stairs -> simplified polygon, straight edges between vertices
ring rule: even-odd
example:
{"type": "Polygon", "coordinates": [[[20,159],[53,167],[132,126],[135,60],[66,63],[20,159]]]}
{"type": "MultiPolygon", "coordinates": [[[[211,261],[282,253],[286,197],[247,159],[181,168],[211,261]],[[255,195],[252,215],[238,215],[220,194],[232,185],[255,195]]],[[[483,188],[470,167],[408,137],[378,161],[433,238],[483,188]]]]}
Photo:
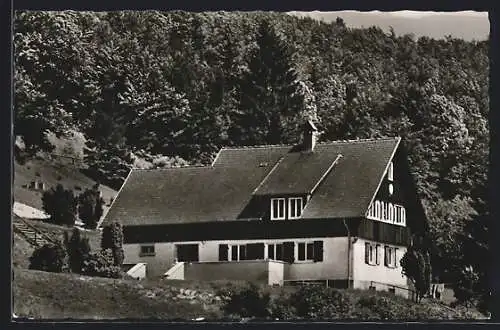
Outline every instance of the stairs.
{"type": "Polygon", "coordinates": [[[18,233],[22,236],[32,245],[36,247],[39,247],[52,242],[52,240],[47,236],[39,231],[38,230],[21,219],[16,217],[13,221],[13,230],[18,233]]]}

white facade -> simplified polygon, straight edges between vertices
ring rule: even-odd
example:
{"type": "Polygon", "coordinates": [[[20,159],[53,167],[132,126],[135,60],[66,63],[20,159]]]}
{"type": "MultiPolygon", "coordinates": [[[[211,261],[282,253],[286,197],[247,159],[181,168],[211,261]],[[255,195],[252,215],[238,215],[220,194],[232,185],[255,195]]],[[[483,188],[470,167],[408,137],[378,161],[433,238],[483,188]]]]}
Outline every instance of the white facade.
{"type": "Polygon", "coordinates": [[[349,250],[347,237],[326,237],[328,238],[247,240],[229,240],[155,243],[154,248],[155,256],[141,256],[141,246],[152,246],[148,243],[124,245],[125,257],[125,263],[147,263],[147,277],[162,276],[176,264],[176,244],[198,244],[199,260],[189,267],[178,263],[176,272],[168,278],[184,279],[184,275],[197,280],[229,279],[233,278],[240,280],[248,273],[248,280],[257,278],[256,272],[264,266],[263,261],[229,261],[219,261],[219,244],[235,245],[265,243],[265,253],[264,260],[268,260],[267,245],[293,241],[295,249],[295,261],[291,263],[272,263],[265,267],[269,283],[278,283],[289,281],[327,280],[350,280],[354,288],[384,290],[392,288],[399,294],[406,295],[407,279],[401,272],[400,260],[406,251],[404,246],[387,245],[358,238],[351,238],[352,243],[349,250]],[[323,252],[322,261],[299,261],[297,257],[299,243],[307,243],[314,241],[323,241],[323,252]],[[378,263],[367,263],[366,256],[367,243],[371,243],[379,246],[378,253],[378,263]],[[385,247],[396,249],[396,255],[391,257],[391,266],[386,265],[385,258],[385,247]],[[219,269],[221,273],[217,275],[219,269]]]}
{"type": "Polygon", "coordinates": [[[198,244],[199,258],[199,262],[219,262],[219,244],[235,245],[257,243],[264,243],[266,247],[264,250],[265,254],[264,259],[268,259],[267,252],[267,244],[277,244],[285,242],[295,242],[295,262],[288,267],[284,275],[286,280],[333,279],[347,279],[347,265],[348,241],[346,237],[330,237],[328,238],[314,238],[304,239],[300,238],[284,239],[240,240],[219,240],[198,242],[196,241],[190,241],[159,243],[154,244],[155,256],[141,256],[141,246],[148,246],[154,243],[128,244],[124,244],[125,259],[124,263],[129,264],[142,262],[147,263],[147,267],[148,277],[162,276],[166,272],[175,264],[176,258],[176,244],[198,244]],[[319,240],[323,242],[323,261],[311,261],[313,260],[301,261],[297,260],[298,250],[298,243],[308,243],[319,240]]]}
{"type": "Polygon", "coordinates": [[[385,244],[358,238],[352,246],[352,258],[353,262],[352,271],[353,287],[361,289],[369,289],[370,286],[378,290],[386,290],[393,287],[403,295],[409,293],[404,289],[408,287],[407,277],[402,274],[402,269],[400,265],[400,261],[406,251],[406,247],[389,244],[385,244]],[[374,244],[379,246],[378,251],[378,264],[375,262],[370,264],[366,262],[366,243],[374,244]],[[385,247],[396,249],[396,256],[390,267],[385,264],[385,247]]]}

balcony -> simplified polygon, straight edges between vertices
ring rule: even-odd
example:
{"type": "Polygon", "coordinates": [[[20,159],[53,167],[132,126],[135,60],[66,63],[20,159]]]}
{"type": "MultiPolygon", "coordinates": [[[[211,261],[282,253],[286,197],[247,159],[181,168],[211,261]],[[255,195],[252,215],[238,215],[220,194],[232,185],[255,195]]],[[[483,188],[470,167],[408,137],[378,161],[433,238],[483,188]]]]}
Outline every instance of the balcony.
{"type": "Polygon", "coordinates": [[[403,206],[386,202],[377,200],[373,202],[368,211],[367,216],[368,219],[379,221],[396,225],[402,226],[406,226],[406,212],[403,206]]]}

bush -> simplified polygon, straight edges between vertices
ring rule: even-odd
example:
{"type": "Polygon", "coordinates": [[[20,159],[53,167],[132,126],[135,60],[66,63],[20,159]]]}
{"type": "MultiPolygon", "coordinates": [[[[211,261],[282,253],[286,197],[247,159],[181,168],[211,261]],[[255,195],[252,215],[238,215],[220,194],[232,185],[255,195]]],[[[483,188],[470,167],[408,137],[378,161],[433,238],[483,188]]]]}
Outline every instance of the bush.
{"type": "Polygon", "coordinates": [[[322,286],[303,286],[298,291],[291,295],[290,299],[292,310],[294,310],[298,318],[313,319],[339,319],[346,318],[350,310],[350,302],[348,297],[341,291],[331,288],[326,288],[322,286]]]}
{"type": "Polygon", "coordinates": [[[249,283],[248,287],[236,292],[231,293],[228,300],[224,306],[224,310],[228,315],[235,314],[241,317],[251,317],[264,318],[269,316],[270,298],[269,293],[264,293],[259,290],[259,287],[252,283],[249,283]]]}
{"type": "Polygon", "coordinates": [[[359,315],[358,313],[354,316],[357,318],[366,317],[370,319],[390,320],[399,319],[403,319],[410,318],[409,315],[406,315],[406,308],[400,308],[403,307],[395,303],[394,299],[384,296],[373,294],[375,295],[361,297],[357,303],[358,310],[368,314],[366,315],[359,315]]]}
{"type": "Polygon", "coordinates": [[[69,259],[69,266],[72,272],[77,273],[81,273],[84,266],[84,262],[88,257],[91,250],[88,238],[82,238],[79,230],[80,229],[74,228],[71,238],[67,237],[69,236],[67,232],[65,232],[64,240],[68,255],[69,259]]]}
{"type": "Polygon", "coordinates": [[[43,208],[46,213],[50,215],[50,222],[61,225],[73,226],[76,218],[77,200],[71,190],[65,190],[60,183],[56,187],[44,192],[42,198],[43,208]]]}
{"type": "Polygon", "coordinates": [[[88,257],[84,262],[82,274],[90,276],[94,276],[112,278],[122,278],[122,271],[120,267],[114,265],[114,260],[112,251],[109,249],[105,249],[107,250],[102,250],[96,253],[90,253],[88,257]]]}
{"type": "Polygon", "coordinates": [[[67,255],[64,247],[60,244],[54,244],[50,243],[42,246],[34,250],[33,254],[30,258],[30,262],[29,269],[39,270],[43,271],[52,272],[64,272],[68,271],[67,259],[67,255]]]}
{"type": "Polygon", "coordinates": [[[122,225],[118,222],[113,222],[103,228],[102,236],[101,241],[101,249],[109,249],[112,251],[114,259],[114,265],[120,267],[123,263],[124,258],[123,243],[123,230],[122,225]]]}
{"type": "Polygon", "coordinates": [[[84,222],[86,228],[95,229],[100,219],[103,214],[103,210],[104,200],[100,196],[99,185],[97,184],[90,189],[86,189],[83,193],[79,195],[78,200],[79,202],[78,211],[80,219],[84,222]]]}

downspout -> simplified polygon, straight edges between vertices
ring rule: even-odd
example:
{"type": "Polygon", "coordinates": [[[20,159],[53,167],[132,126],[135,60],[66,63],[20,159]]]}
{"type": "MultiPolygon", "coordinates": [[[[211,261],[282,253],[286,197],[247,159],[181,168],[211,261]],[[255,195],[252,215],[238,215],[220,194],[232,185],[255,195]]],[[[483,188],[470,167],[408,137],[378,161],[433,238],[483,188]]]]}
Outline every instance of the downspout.
{"type": "Polygon", "coordinates": [[[346,223],[345,218],[343,218],[343,223],[347,231],[348,237],[347,256],[347,280],[348,278],[347,288],[349,289],[351,285],[350,286],[351,280],[350,264],[351,254],[351,234],[349,228],[346,223]]]}

